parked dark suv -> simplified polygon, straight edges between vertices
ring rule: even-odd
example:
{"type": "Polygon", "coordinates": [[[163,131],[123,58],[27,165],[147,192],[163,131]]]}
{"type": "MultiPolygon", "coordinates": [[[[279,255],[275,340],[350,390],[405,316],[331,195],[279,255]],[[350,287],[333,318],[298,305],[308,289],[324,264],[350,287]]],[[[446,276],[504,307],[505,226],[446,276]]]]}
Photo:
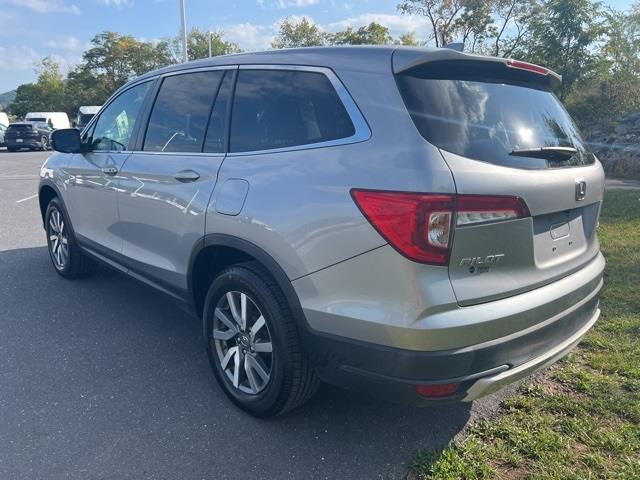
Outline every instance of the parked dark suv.
{"type": "Polygon", "coordinates": [[[554,93],[561,78],[545,68],[521,62],[469,55],[447,50],[366,47],[302,49],[224,56],[166,68],[137,78],[118,90],[82,132],[61,129],[53,134],[54,153],[41,170],[40,205],[53,267],[68,279],[90,274],[97,260],[157,288],[202,317],[208,357],[222,389],[238,405],[255,415],[275,415],[308,400],[321,380],[350,388],[365,389],[395,401],[423,405],[446,401],[472,401],[559,359],[578,343],[599,317],[598,296],[605,267],[596,232],[604,184],[603,171],[554,93]]]}
{"type": "Polygon", "coordinates": [[[14,152],[20,149],[41,150],[48,150],[50,143],[50,136],[53,130],[47,123],[41,122],[25,122],[23,123],[14,123],[10,124],[5,133],[5,141],[8,151],[14,152]]]}

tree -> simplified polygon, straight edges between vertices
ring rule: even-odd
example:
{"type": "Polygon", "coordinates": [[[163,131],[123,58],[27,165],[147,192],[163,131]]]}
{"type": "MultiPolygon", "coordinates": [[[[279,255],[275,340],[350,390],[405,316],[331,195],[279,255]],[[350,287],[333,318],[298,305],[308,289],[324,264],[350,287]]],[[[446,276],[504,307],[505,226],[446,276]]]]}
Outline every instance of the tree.
{"type": "Polygon", "coordinates": [[[640,4],[636,4],[628,13],[610,10],[605,14],[606,22],[606,33],[607,39],[602,48],[602,54],[612,72],[628,72],[640,74],[640,4]]]}
{"type": "Polygon", "coordinates": [[[466,0],[403,0],[397,7],[402,14],[407,14],[422,15],[427,17],[432,28],[432,36],[436,47],[442,47],[454,41],[460,32],[460,19],[465,11],[466,0]]]}
{"type": "Polygon", "coordinates": [[[432,32],[429,40],[433,39],[437,48],[456,41],[462,42],[464,50],[497,56],[509,56],[522,42],[527,33],[532,19],[539,11],[539,0],[404,0],[397,6],[400,13],[423,15],[428,19],[432,32]]]}
{"type": "Polygon", "coordinates": [[[300,47],[321,46],[326,43],[327,37],[317,25],[307,18],[304,17],[298,21],[288,18],[285,19],[281,22],[278,33],[271,43],[272,48],[291,48],[300,47]]]}
{"type": "Polygon", "coordinates": [[[82,64],[73,68],[67,75],[65,90],[65,111],[71,116],[75,116],[80,105],[102,105],[109,97],[113,93],[106,84],[101,77],[96,77],[95,73],[82,64]]]}
{"type": "Polygon", "coordinates": [[[413,46],[420,46],[421,42],[418,41],[415,36],[415,32],[408,32],[401,35],[395,39],[394,43],[398,45],[413,46]]]}
{"type": "Polygon", "coordinates": [[[97,35],[91,40],[92,47],[83,54],[84,67],[92,73],[98,82],[103,83],[101,87],[110,92],[114,91],[134,76],[138,76],[151,70],[173,63],[173,58],[167,42],[161,42],[155,43],[140,41],[129,35],[121,35],[117,33],[108,31],[97,35]]]}
{"type": "Polygon", "coordinates": [[[515,50],[519,48],[528,33],[533,19],[540,14],[540,5],[538,0],[497,0],[494,4],[493,14],[494,18],[494,23],[491,27],[491,32],[488,38],[491,42],[491,46],[487,49],[487,53],[494,56],[510,57],[515,50]]]}
{"type": "MultiPolygon", "coordinates": [[[[205,58],[209,57],[209,32],[196,28],[192,28],[188,33],[187,40],[189,60],[193,60],[205,58]]],[[[237,44],[224,40],[224,33],[221,31],[211,32],[211,55],[216,56],[242,52],[237,44]]],[[[173,62],[176,63],[182,62],[182,53],[183,49],[181,37],[177,37],[169,41],[173,62]]]]}
{"type": "Polygon", "coordinates": [[[610,10],[605,13],[605,39],[599,52],[595,52],[598,59],[591,74],[578,80],[579,88],[575,88],[566,96],[566,103],[569,110],[577,119],[584,130],[588,132],[592,130],[608,130],[614,126],[617,119],[633,110],[640,108],[640,9],[637,5],[628,12],[621,12],[610,10]]]}
{"type": "Polygon", "coordinates": [[[64,110],[64,91],[65,89],[64,78],[60,70],[59,64],[49,57],[45,57],[40,64],[35,68],[38,75],[37,81],[34,83],[20,85],[17,90],[15,100],[9,105],[9,109],[12,114],[20,118],[24,117],[29,111],[57,111],[64,110]]]}
{"type": "Polygon", "coordinates": [[[393,40],[389,32],[388,28],[375,22],[373,22],[366,26],[361,27],[356,30],[350,27],[345,30],[337,32],[333,34],[329,34],[327,38],[328,43],[336,45],[383,45],[392,44],[393,40]]]}
{"type": "Polygon", "coordinates": [[[594,49],[605,32],[602,20],[602,12],[600,4],[585,0],[549,0],[544,5],[540,13],[531,19],[530,31],[526,40],[527,48],[520,50],[525,59],[551,68],[563,76],[560,97],[564,99],[573,86],[580,78],[587,77],[592,73],[598,62],[598,57],[594,49]]]}
{"type": "Polygon", "coordinates": [[[460,32],[463,49],[475,52],[477,47],[487,38],[492,30],[490,27],[493,21],[492,16],[494,3],[486,0],[467,0],[464,4],[462,13],[455,22],[455,30],[460,32]]]}

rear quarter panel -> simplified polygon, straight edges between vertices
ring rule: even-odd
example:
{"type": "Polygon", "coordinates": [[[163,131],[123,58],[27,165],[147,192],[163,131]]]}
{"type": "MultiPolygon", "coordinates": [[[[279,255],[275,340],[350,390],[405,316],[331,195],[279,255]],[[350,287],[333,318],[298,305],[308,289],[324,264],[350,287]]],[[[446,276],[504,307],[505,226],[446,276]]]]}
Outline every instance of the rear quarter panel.
{"type": "Polygon", "coordinates": [[[384,245],[385,241],[369,224],[351,198],[351,188],[452,193],[455,189],[451,174],[438,151],[421,138],[406,111],[389,68],[388,74],[355,72],[347,70],[336,72],[364,116],[371,130],[371,138],[360,143],[283,152],[255,154],[229,154],[223,163],[207,214],[206,233],[223,233],[249,240],[270,254],[282,267],[290,279],[295,279],[384,245]],[[233,178],[246,180],[250,185],[242,211],[237,216],[225,215],[215,211],[221,185],[233,178]]]}

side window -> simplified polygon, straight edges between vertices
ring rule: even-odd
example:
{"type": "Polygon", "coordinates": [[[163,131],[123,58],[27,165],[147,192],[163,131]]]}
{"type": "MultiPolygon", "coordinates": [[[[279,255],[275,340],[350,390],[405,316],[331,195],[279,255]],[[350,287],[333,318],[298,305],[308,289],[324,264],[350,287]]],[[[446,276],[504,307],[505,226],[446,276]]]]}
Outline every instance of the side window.
{"type": "Polygon", "coordinates": [[[92,139],[92,151],[118,151],[127,149],[138,116],[145,98],[150,86],[151,82],[144,82],[125,91],[109,104],[100,115],[93,130],[92,139]]]}
{"type": "Polygon", "coordinates": [[[164,79],[154,104],[147,129],[143,150],[159,152],[201,152],[209,118],[212,108],[224,71],[208,71],[169,76],[164,79]]]}
{"type": "Polygon", "coordinates": [[[328,78],[323,73],[286,70],[240,70],[234,100],[231,123],[230,152],[241,152],[273,149],[310,144],[354,136],[355,128],[343,104],[328,78]]]}
{"type": "Polygon", "coordinates": [[[233,76],[233,71],[227,71],[220,87],[210,119],[204,146],[204,152],[219,153],[224,152],[226,118],[227,110],[232,88],[233,76]]]}

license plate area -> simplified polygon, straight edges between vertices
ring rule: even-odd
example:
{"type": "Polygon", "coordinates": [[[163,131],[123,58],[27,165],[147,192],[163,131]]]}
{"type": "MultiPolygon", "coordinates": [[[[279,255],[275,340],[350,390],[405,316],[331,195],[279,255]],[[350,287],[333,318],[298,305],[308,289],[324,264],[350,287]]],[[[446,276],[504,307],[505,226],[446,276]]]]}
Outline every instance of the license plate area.
{"type": "Polygon", "coordinates": [[[536,265],[542,268],[564,261],[583,254],[587,248],[588,240],[592,235],[597,215],[597,204],[537,216],[533,218],[534,241],[534,253],[536,265]]]}
{"type": "Polygon", "coordinates": [[[16,142],[19,143],[23,142],[23,139],[22,138],[18,138],[17,137],[16,142]]]}

